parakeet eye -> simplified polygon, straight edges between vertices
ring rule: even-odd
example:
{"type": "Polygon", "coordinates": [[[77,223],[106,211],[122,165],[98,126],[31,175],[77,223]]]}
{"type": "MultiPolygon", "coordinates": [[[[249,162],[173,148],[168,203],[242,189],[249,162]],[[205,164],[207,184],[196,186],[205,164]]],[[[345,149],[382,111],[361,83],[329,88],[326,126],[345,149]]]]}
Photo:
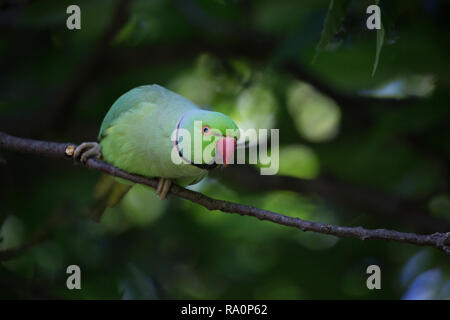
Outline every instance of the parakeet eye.
{"type": "Polygon", "coordinates": [[[202,131],[203,135],[209,135],[211,131],[210,127],[208,125],[204,125],[202,128],[202,131]]]}

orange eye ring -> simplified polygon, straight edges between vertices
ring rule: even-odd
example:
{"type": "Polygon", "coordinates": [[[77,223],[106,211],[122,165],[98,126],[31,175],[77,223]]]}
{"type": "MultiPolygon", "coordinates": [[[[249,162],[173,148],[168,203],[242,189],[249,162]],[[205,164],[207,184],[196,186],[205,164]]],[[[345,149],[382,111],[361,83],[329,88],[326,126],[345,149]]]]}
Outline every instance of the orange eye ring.
{"type": "Polygon", "coordinates": [[[202,128],[202,134],[205,135],[209,135],[211,133],[211,129],[210,126],[206,125],[205,124],[202,128]]]}

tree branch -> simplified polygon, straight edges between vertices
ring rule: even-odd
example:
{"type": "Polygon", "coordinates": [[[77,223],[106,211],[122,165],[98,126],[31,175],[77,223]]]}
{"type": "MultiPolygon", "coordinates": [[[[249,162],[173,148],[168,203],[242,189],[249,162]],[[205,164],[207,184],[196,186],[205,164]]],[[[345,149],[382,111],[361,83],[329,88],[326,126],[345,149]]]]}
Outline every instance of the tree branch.
{"type": "MultiPolygon", "coordinates": [[[[431,246],[440,249],[450,256],[450,233],[419,234],[399,232],[399,231],[383,229],[365,229],[361,227],[348,227],[333,225],[325,223],[315,222],[287,216],[274,212],[227,201],[214,199],[197,192],[189,190],[173,184],[170,190],[170,193],[179,197],[186,199],[203,206],[209,210],[219,210],[226,213],[232,213],[254,217],[262,220],[266,220],[278,224],[297,228],[303,231],[308,231],[340,237],[348,237],[363,240],[386,240],[407,243],[422,246],[431,246]]],[[[16,137],[0,132],[0,149],[6,149],[26,153],[70,159],[75,145],[68,143],[47,142],[16,137]]],[[[132,182],[149,186],[153,188],[157,187],[157,179],[150,179],[142,176],[131,174],[104,162],[100,160],[90,159],[84,165],[90,169],[97,170],[132,182]]]]}
{"type": "Polygon", "coordinates": [[[220,171],[212,172],[212,175],[233,186],[249,189],[255,192],[265,192],[277,190],[283,190],[295,192],[308,195],[317,195],[332,203],[336,204],[343,207],[378,215],[381,217],[396,219],[406,224],[413,225],[416,229],[427,232],[444,232],[450,229],[450,223],[446,220],[431,216],[426,209],[423,209],[415,203],[409,201],[397,195],[368,187],[328,178],[304,179],[280,175],[266,176],[262,176],[254,169],[248,166],[233,166],[224,171],[220,171]]]}

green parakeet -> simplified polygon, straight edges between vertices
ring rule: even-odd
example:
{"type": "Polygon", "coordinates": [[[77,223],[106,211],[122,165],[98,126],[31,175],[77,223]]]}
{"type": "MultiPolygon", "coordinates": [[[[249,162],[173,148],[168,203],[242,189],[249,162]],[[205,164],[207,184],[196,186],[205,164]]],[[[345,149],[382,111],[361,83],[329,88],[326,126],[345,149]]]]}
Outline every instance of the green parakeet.
{"type": "Polygon", "coordinates": [[[163,200],[170,187],[171,181],[183,186],[195,184],[205,177],[208,171],[221,164],[227,165],[233,158],[239,133],[238,128],[234,121],[222,113],[204,110],[185,98],[173,92],[158,85],[148,85],[135,88],[122,95],[112,106],[106,115],[101,126],[98,138],[100,146],[87,143],[80,145],[76,151],[76,156],[80,157],[82,161],[92,156],[100,157],[100,148],[103,160],[127,172],[141,175],[151,178],[160,178],[157,192],[163,200]],[[200,146],[202,153],[212,146],[210,159],[196,158],[194,147],[196,133],[201,137],[200,146]],[[181,136],[179,132],[188,133],[191,137],[191,143],[186,146],[185,135],[181,136]],[[201,127],[197,126],[201,120],[201,127]]]}

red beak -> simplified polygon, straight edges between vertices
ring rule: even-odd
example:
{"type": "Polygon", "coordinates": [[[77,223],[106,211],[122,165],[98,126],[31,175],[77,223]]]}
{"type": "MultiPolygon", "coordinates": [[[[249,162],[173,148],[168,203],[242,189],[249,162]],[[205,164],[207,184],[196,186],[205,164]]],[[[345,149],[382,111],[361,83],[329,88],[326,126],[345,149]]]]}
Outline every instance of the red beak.
{"type": "Polygon", "coordinates": [[[225,166],[233,162],[234,160],[234,154],[236,146],[236,142],[235,138],[228,137],[224,137],[217,141],[216,148],[216,152],[215,159],[216,163],[223,164],[225,166]]]}

